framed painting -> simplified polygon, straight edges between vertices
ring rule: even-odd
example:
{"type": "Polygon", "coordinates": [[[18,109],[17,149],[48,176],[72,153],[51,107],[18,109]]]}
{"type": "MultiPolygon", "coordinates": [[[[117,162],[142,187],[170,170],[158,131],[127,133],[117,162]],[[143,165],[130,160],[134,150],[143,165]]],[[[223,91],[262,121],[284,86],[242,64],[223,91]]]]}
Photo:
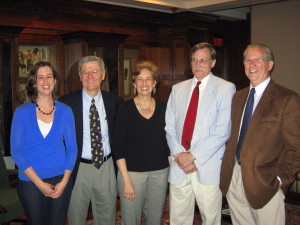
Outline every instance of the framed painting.
{"type": "Polygon", "coordinates": [[[19,47],[19,75],[20,79],[28,78],[29,73],[34,64],[40,61],[46,61],[50,62],[54,65],[56,65],[56,46],[50,45],[45,45],[25,44],[20,44],[19,47]]]}

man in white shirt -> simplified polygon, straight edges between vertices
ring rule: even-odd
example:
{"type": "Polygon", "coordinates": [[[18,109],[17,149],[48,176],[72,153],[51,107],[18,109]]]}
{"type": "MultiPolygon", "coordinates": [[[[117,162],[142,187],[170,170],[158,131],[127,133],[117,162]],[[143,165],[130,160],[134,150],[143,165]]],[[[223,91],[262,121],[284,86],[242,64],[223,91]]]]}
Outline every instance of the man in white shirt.
{"type": "Polygon", "coordinates": [[[111,150],[110,146],[112,139],[114,124],[119,104],[123,101],[121,98],[110,93],[101,90],[101,84],[105,77],[105,65],[101,58],[94,56],[86,56],[81,59],[78,66],[78,72],[82,83],[83,89],[62,97],[60,101],[68,105],[72,108],[75,120],[76,135],[78,150],[77,158],[73,172],[73,176],[75,181],[68,214],[68,223],[71,225],[81,225],[86,224],[86,220],[90,202],[91,202],[94,220],[94,225],[114,225],[116,217],[116,205],[117,189],[114,165],[111,155],[111,150]],[[98,112],[100,121],[102,148],[103,152],[100,153],[103,157],[100,168],[97,167],[92,159],[92,134],[90,126],[90,117],[89,117],[92,99],[98,112]]]}
{"type": "Polygon", "coordinates": [[[230,134],[230,119],[231,103],[232,97],[235,92],[235,86],[231,83],[215,76],[211,73],[211,69],[215,66],[216,60],[216,53],[211,44],[207,43],[199,43],[192,48],[191,53],[191,64],[194,78],[182,82],[173,86],[171,94],[168,102],[166,114],[166,127],[167,139],[172,158],[169,177],[170,187],[170,225],[189,225],[193,224],[195,204],[196,199],[202,218],[204,224],[221,224],[221,215],[222,195],[219,189],[220,170],[225,144],[230,134]]]}
{"type": "Polygon", "coordinates": [[[273,82],[270,76],[274,63],[273,56],[270,48],[262,44],[250,44],[244,52],[244,60],[245,72],[250,82],[250,86],[236,93],[233,98],[232,103],[232,124],[231,135],[227,145],[222,164],[221,173],[220,188],[224,196],[226,195],[229,205],[233,224],[262,225],[270,224],[275,225],[285,225],[285,213],[284,194],[290,185],[295,179],[295,175],[300,169],[300,98],[298,94],[273,82]]]}

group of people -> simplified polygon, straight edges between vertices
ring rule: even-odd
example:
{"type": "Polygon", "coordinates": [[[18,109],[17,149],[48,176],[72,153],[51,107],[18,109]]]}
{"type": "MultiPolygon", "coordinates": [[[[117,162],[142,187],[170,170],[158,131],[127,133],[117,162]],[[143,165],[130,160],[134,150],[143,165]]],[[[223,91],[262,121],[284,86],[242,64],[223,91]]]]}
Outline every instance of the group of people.
{"type": "Polygon", "coordinates": [[[39,225],[64,225],[67,216],[69,225],[85,225],[90,204],[91,204],[95,225],[114,225],[116,218],[116,199],[119,192],[122,224],[127,225],[141,224],[156,225],[161,224],[167,191],[169,186],[170,214],[170,225],[193,225],[196,200],[203,223],[221,225],[222,194],[227,197],[233,224],[285,224],[284,195],[300,169],[300,98],[298,94],[275,83],[270,76],[274,63],[272,52],[267,46],[260,44],[250,44],[244,52],[244,61],[245,72],[250,82],[249,87],[236,92],[235,85],[212,74],[211,70],[216,65],[216,52],[210,43],[199,43],[191,49],[191,66],[194,77],[173,86],[167,105],[157,99],[153,98],[159,78],[158,66],[149,61],[140,61],[134,67],[130,76],[135,94],[134,98],[124,103],[120,97],[101,90],[101,84],[106,75],[105,64],[101,58],[94,56],[83,57],[79,62],[78,71],[83,89],[59,98],[57,94],[60,79],[56,70],[49,62],[41,61],[35,64],[30,72],[26,89],[31,102],[20,106],[16,110],[13,118],[11,134],[11,154],[19,169],[18,193],[25,212],[28,224],[39,225]]]}

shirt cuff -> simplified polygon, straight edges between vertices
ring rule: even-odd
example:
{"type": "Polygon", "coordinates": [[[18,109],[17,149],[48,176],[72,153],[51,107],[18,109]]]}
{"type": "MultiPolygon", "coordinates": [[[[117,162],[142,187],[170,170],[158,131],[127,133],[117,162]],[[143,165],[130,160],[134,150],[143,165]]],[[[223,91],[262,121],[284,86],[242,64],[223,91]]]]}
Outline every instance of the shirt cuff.
{"type": "Polygon", "coordinates": [[[278,181],[279,179],[280,184],[282,184],[282,182],[279,176],[277,176],[278,181]]]}

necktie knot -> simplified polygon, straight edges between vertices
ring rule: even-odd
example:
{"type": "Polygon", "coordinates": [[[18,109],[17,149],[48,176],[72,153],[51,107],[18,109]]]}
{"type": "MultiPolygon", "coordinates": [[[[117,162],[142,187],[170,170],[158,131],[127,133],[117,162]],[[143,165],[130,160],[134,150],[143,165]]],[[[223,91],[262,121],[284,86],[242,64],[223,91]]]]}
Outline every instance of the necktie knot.
{"type": "Polygon", "coordinates": [[[199,86],[201,83],[201,81],[198,81],[195,87],[193,92],[197,93],[196,94],[196,96],[199,96],[199,86]]]}
{"type": "Polygon", "coordinates": [[[250,95],[254,95],[256,93],[255,88],[252,88],[250,91],[250,95]]]}
{"type": "Polygon", "coordinates": [[[91,102],[91,105],[94,105],[95,103],[95,99],[93,98],[91,102]]]}

